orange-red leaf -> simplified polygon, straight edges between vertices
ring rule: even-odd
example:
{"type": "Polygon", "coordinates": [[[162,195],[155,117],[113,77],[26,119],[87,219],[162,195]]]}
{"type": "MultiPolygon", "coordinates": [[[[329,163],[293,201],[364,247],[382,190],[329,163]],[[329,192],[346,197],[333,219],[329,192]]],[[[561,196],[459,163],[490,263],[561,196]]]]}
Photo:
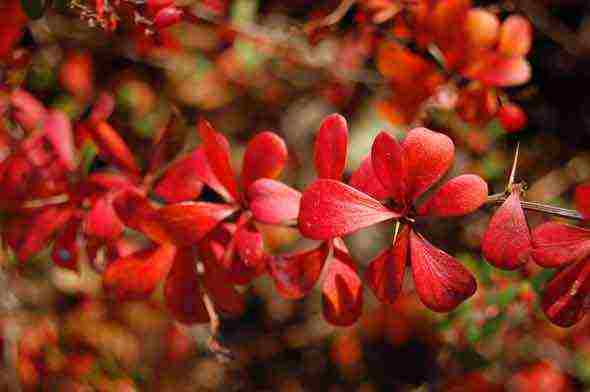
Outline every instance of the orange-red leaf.
{"type": "Polygon", "coordinates": [[[360,166],[353,173],[350,179],[349,184],[350,186],[361,191],[378,200],[384,200],[389,196],[389,192],[384,187],[380,180],[377,177],[374,171],[372,163],[371,156],[369,155],[362,161],[360,166]]]}
{"type": "Polygon", "coordinates": [[[501,24],[498,49],[502,54],[510,57],[525,56],[530,50],[532,43],[532,27],[529,21],[521,15],[511,15],[501,24]]]}
{"type": "Polygon", "coordinates": [[[63,112],[55,110],[50,110],[45,117],[43,125],[45,134],[47,138],[53,147],[60,162],[69,170],[74,170],[76,163],[74,148],[74,139],[70,120],[63,112]]]}
{"type": "Polygon", "coordinates": [[[103,285],[106,291],[119,300],[126,300],[143,299],[149,296],[156,287],[159,282],[162,281],[169,271],[176,254],[176,248],[170,244],[164,244],[157,247],[137,252],[125,257],[116,260],[109,265],[105,271],[103,277],[103,285]]]}
{"type": "Polygon", "coordinates": [[[154,189],[154,193],[168,203],[177,203],[195,199],[200,195],[203,185],[203,183],[199,177],[198,173],[199,167],[197,164],[197,155],[193,153],[170,166],[166,171],[154,189]]]}
{"type": "Polygon", "coordinates": [[[104,121],[100,121],[93,129],[92,127],[96,142],[99,146],[101,155],[106,159],[112,159],[114,163],[133,173],[139,173],[139,168],[138,168],[134,157],[125,142],[112,126],[104,121]]]}

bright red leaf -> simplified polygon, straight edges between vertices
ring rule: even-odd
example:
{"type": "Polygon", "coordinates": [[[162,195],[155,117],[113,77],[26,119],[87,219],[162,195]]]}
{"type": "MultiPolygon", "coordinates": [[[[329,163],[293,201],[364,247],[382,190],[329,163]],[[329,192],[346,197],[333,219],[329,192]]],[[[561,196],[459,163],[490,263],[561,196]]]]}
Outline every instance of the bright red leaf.
{"type": "Polygon", "coordinates": [[[401,292],[404,278],[406,265],[408,258],[409,231],[408,227],[404,227],[398,234],[395,244],[378,255],[369,265],[364,278],[375,295],[381,302],[388,303],[394,303],[401,292]]]}
{"type": "Polygon", "coordinates": [[[43,125],[44,131],[47,138],[53,147],[61,163],[70,171],[75,169],[76,165],[74,146],[74,141],[70,119],[62,112],[56,110],[52,110],[45,116],[43,125]]]}
{"type": "Polygon", "coordinates": [[[543,293],[542,308],[547,317],[554,323],[562,327],[568,327],[580,321],[585,315],[588,309],[588,302],[590,298],[590,259],[586,259],[568,266],[556,274],[546,285],[543,293]]]}
{"type": "Polygon", "coordinates": [[[533,259],[541,266],[551,268],[561,267],[572,262],[578,261],[590,255],[590,230],[575,226],[554,222],[547,222],[536,227],[532,232],[532,242],[533,246],[532,255],[533,259]]]}
{"type": "Polygon", "coordinates": [[[586,219],[590,219],[590,183],[580,185],[576,188],[574,198],[576,207],[582,214],[586,219]]]}
{"type": "Polygon", "coordinates": [[[488,194],[488,187],[486,182],[479,176],[469,174],[465,174],[454,178],[443,185],[434,195],[418,208],[418,213],[422,215],[426,215],[442,217],[459,216],[466,215],[475,211],[486,202],[488,194]]]}
{"type": "Polygon", "coordinates": [[[388,196],[392,198],[404,209],[411,200],[406,199],[408,192],[408,167],[406,161],[406,155],[400,143],[392,136],[385,132],[381,132],[374,140],[371,153],[371,161],[374,172],[376,176],[388,193],[388,196]]]}
{"type": "Polygon", "coordinates": [[[325,278],[322,285],[322,297],[323,313],[326,320],[332,324],[338,326],[349,326],[356,322],[362,313],[363,299],[363,290],[362,283],[358,275],[356,265],[346,250],[341,246],[334,246],[333,251],[333,257],[327,262],[325,278]]]}
{"type": "Polygon", "coordinates": [[[384,187],[381,181],[377,177],[374,171],[372,163],[371,156],[369,155],[362,161],[360,166],[353,173],[349,181],[349,185],[361,191],[378,200],[384,200],[389,196],[389,192],[384,187]]]}
{"type": "Polygon", "coordinates": [[[507,198],[499,209],[494,214],[491,219],[482,241],[482,252],[487,261],[499,268],[503,269],[512,270],[521,266],[528,261],[531,248],[531,238],[524,212],[520,204],[520,199],[519,192],[515,191],[507,198]]]}
{"type": "Polygon", "coordinates": [[[319,179],[307,188],[302,197],[299,218],[299,229],[304,236],[318,240],[325,240],[341,236],[386,220],[398,217],[399,215],[385,207],[377,200],[343,183],[327,179],[319,179]]]}
{"type": "Polygon", "coordinates": [[[259,179],[250,185],[248,192],[249,207],[255,219],[261,222],[271,224],[276,224],[288,222],[296,220],[298,216],[301,197],[300,192],[278,181],[270,179],[259,179]]]}
{"type": "Polygon", "coordinates": [[[255,181],[262,178],[268,178],[273,179],[279,176],[283,169],[287,161],[288,153],[287,148],[282,138],[274,133],[266,131],[258,134],[248,143],[243,161],[242,176],[241,180],[244,191],[255,181]]]}
{"type": "Polygon", "coordinates": [[[457,260],[431,244],[413,231],[410,234],[410,255],[413,277],[417,293],[424,305],[436,312],[449,312],[475,293],[477,286],[475,279],[469,271],[457,260]]]}

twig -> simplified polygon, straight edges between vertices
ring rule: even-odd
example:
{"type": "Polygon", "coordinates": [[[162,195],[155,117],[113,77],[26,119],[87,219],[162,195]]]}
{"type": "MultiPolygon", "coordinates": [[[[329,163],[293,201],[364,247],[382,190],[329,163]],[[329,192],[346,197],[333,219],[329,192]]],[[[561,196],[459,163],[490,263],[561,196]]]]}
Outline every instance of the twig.
{"type": "Polygon", "coordinates": [[[209,316],[210,322],[210,331],[211,335],[208,342],[208,348],[216,357],[220,362],[228,362],[231,360],[235,359],[233,353],[228,348],[223,346],[219,341],[218,338],[220,326],[220,321],[214,305],[211,299],[207,293],[203,290],[202,298],[209,316]]]}
{"type": "MultiPolygon", "coordinates": [[[[520,201],[522,208],[526,210],[539,212],[557,216],[564,218],[578,220],[585,220],[583,216],[577,211],[554,206],[536,202],[520,201]]],[[[504,202],[507,197],[505,193],[489,195],[486,204],[500,204],[504,202]]]]}
{"type": "Polygon", "coordinates": [[[350,9],[356,2],[356,0],[343,0],[336,9],[324,18],[317,21],[313,21],[309,23],[304,27],[304,31],[308,33],[313,31],[319,28],[329,26],[338,23],[346,14],[350,9]]]}

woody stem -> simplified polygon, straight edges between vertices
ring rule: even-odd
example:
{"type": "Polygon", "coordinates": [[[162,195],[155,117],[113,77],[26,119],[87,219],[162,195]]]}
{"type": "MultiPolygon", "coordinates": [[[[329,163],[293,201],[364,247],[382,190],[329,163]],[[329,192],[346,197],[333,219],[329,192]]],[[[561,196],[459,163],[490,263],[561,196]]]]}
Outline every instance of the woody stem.
{"type": "MultiPolygon", "coordinates": [[[[557,216],[570,219],[580,220],[584,220],[583,216],[578,212],[574,210],[567,209],[545,204],[536,202],[520,201],[522,208],[526,210],[539,212],[557,216]]],[[[499,193],[488,196],[486,204],[500,204],[504,202],[507,197],[505,193],[499,193]]]]}

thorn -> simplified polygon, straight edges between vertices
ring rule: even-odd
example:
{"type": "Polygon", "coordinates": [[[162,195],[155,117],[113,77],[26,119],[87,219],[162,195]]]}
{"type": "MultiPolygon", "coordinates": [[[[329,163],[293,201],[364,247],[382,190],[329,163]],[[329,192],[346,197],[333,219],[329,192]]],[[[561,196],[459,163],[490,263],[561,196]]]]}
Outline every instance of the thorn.
{"type": "Polygon", "coordinates": [[[519,156],[519,147],[520,143],[518,141],[516,148],[514,159],[509,178],[507,186],[507,192],[511,192],[512,191],[512,187],[514,183],[516,170],[517,165],[519,156]]]}
{"type": "Polygon", "coordinates": [[[394,232],[393,241],[393,245],[395,245],[401,224],[399,220],[397,220],[395,225],[394,232]]]}

